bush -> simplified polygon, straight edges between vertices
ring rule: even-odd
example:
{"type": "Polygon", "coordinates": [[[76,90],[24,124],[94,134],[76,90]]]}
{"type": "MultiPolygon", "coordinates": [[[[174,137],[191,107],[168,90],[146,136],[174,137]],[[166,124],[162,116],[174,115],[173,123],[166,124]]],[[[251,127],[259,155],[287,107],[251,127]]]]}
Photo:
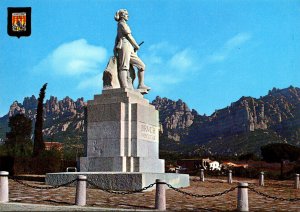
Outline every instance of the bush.
{"type": "Polygon", "coordinates": [[[13,174],[14,158],[15,157],[7,156],[1,156],[0,159],[0,166],[2,171],[8,171],[10,175],[11,174],[12,175],[13,174]]]}
{"type": "Polygon", "coordinates": [[[296,161],[300,156],[300,148],[295,146],[290,145],[285,143],[273,143],[275,144],[270,144],[261,147],[261,153],[263,157],[264,160],[268,162],[280,162],[283,160],[296,161]]]}
{"type": "Polygon", "coordinates": [[[258,178],[258,177],[260,173],[260,171],[258,169],[250,168],[234,167],[236,168],[232,168],[233,177],[234,176],[248,178],[258,178]]]}
{"type": "Polygon", "coordinates": [[[28,157],[30,158],[21,157],[19,157],[14,159],[14,163],[13,170],[14,175],[27,174],[43,175],[50,172],[59,172],[60,170],[60,165],[61,163],[60,158],[46,158],[38,157],[34,158],[28,157]]]}

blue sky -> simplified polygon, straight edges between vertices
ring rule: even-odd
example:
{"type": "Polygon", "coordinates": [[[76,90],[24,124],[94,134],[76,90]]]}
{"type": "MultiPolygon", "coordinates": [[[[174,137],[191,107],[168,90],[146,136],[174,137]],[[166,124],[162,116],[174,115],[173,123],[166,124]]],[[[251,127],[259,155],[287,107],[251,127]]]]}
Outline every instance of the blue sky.
{"type": "Polygon", "coordinates": [[[202,1],[152,0],[119,1],[89,0],[0,0],[0,116],[7,114],[10,104],[15,100],[22,102],[24,97],[33,95],[37,96],[42,85],[47,82],[47,99],[51,94],[61,99],[68,96],[74,99],[83,97],[87,100],[92,99],[94,94],[102,93],[102,75],[113,49],[116,32],[116,23],[113,17],[118,8],[126,8],[129,12],[129,19],[128,23],[137,42],[145,41],[138,53],[146,65],[146,84],[153,89],[145,97],[151,101],[157,96],[165,97],[175,100],[181,99],[187,103],[189,107],[195,109],[200,113],[209,115],[216,109],[220,109],[229,105],[243,96],[252,96],[258,98],[266,94],[272,87],[284,88],[291,85],[300,87],[300,1],[286,0],[238,0],[208,0],[202,1]],[[7,7],[21,7],[32,6],[32,33],[30,37],[15,38],[7,36],[7,7]]]}

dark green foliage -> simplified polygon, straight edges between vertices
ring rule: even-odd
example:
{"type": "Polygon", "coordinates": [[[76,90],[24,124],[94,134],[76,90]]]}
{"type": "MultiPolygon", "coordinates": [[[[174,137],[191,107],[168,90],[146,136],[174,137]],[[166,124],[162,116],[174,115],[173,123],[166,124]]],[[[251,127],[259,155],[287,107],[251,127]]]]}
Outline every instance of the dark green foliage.
{"type": "Polygon", "coordinates": [[[181,159],[186,158],[194,157],[194,154],[192,154],[194,149],[194,146],[181,143],[180,142],[176,142],[168,138],[166,135],[160,134],[159,141],[160,139],[159,146],[159,158],[165,159],[165,163],[168,164],[176,164],[176,161],[181,159]]]}
{"type": "Polygon", "coordinates": [[[13,172],[15,175],[24,174],[36,174],[43,175],[50,172],[55,172],[66,171],[60,169],[61,163],[61,158],[57,157],[53,157],[53,152],[50,151],[49,153],[42,153],[37,157],[34,158],[30,157],[19,157],[14,159],[13,172]],[[45,154],[44,157],[40,155],[45,154]]]}
{"type": "Polygon", "coordinates": [[[226,137],[222,137],[221,139],[216,138],[216,139],[209,142],[204,145],[206,148],[211,149],[213,154],[228,155],[241,155],[249,153],[253,153],[258,156],[260,155],[260,147],[272,143],[283,143],[284,139],[278,136],[277,134],[270,130],[261,130],[259,129],[252,132],[245,133],[237,135],[230,135],[226,137]]]}
{"type": "Polygon", "coordinates": [[[2,137],[2,139],[6,138],[6,132],[7,132],[9,131],[8,126],[8,118],[4,117],[0,118],[0,140],[2,137]]]}
{"type": "Polygon", "coordinates": [[[300,148],[295,146],[290,145],[285,143],[273,143],[275,144],[270,144],[261,147],[261,153],[264,160],[268,162],[282,162],[282,160],[296,161],[297,160],[300,158],[300,148]]]}
{"type": "Polygon", "coordinates": [[[253,153],[245,153],[247,154],[243,154],[238,157],[238,160],[246,160],[244,161],[253,160],[259,160],[259,157],[253,153]]]}
{"type": "Polygon", "coordinates": [[[47,86],[47,83],[45,83],[41,89],[40,92],[38,100],[37,110],[35,127],[34,132],[34,143],[33,156],[37,156],[43,151],[45,147],[43,137],[43,131],[42,133],[43,127],[43,103],[45,95],[45,91],[47,86]]]}
{"type": "Polygon", "coordinates": [[[32,126],[32,121],[23,114],[18,114],[16,115],[11,117],[10,116],[8,125],[10,128],[10,132],[6,133],[6,139],[5,144],[6,150],[6,154],[10,156],[26,156],[31,155],[32,147],[32,142],[30,138],[31,134],[32,126]]]}
{"type": "Polygon", "coordinates": [[[64,140],[63,154],[63,158],[66,160],[71,160],[76,161],[78,158],[83,156],[83,145],[76,141],[77,140],[68,139],[66,140],[64,140]]]}
{"type": "Polygon", "coordinates": [[[259,176],[260,172],[258,169],[250,168],[236,167],[232,167],[234,168],[231,168],[233,176],[240,177],[252,178],[256,178],[256,180],[259,176]]]}

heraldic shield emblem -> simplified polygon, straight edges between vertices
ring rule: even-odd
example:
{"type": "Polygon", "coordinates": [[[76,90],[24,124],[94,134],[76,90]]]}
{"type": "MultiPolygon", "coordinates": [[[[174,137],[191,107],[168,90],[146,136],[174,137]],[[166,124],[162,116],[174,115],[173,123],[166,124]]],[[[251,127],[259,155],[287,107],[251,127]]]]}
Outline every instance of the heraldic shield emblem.
{"type": "Polygon", "coordinates": [[[30,36],[31,32],[31,8],[29,7],[22,7],[14,8],[10,7],[12,8],[8,8],[8,21],[7,30],[9,35],[11,36],[15,36],[19,38],[22,36],[30,36]]]}

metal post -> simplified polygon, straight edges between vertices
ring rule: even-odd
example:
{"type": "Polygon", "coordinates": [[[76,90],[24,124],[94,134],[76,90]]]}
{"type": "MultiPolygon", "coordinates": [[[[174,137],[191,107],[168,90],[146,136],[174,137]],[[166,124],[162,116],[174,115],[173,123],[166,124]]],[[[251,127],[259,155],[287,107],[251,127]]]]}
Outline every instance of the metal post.
{"type": "Polygon", "coordinates": [[[200,181],[203,182],[204,182],[204,169],[201,169],[200,172],[200,181]]]}
{"type": "Polygon", "coordinates": [[[248,196],[248,183],[245,183],[241,182],[238,184],[238,188],[237,205],[237,211],[249,211],[248,196]]]}
{"type": "Polygon", "coordinates": [[[232,170],[229,170],[228,174],[228,178],[227,182],[230,184],[232,184],[232,170]]]}
{"type": "Polygon", "coordinates": [[[299,178],[299,174],[295,174],[295,189],[299,189],[300,187],[299,178]]]}
{"type": "Polygon", "coordinates": [[[10,202],[9,201],[9,195],[8,178],[9,172],[4,171],[0,171],[0,203],[10,202]]]}
{"type": "Polygon", "coordinates": [[[76,191],[76,195],[75,204],[81,206],[85,206],[86,204],[86,183],[87,177],[83,175],[78,175],[77,180],[76,191]]]}
{"type": "Polygon", "coordinates": [[[160,179],[156,179],[156,188],[155,205],[155,209],[163,211],[167,210],[166,209],[166,196],[165,187],[165,183],[164,181],[160,179]]]}
{"type": "Polygon", "coordinates": [[[264,186],[264,172],[262,172],[260,173],[259,182],[259,186],[264,186]]]}
{"type": "Polygon", "coordinates": [[[72,170],[73,168],[74,172],[77,172],[77,168],[75,167],[67,167],[66,170],[66,172],[69,172],[70,168],[72,170]]]}

